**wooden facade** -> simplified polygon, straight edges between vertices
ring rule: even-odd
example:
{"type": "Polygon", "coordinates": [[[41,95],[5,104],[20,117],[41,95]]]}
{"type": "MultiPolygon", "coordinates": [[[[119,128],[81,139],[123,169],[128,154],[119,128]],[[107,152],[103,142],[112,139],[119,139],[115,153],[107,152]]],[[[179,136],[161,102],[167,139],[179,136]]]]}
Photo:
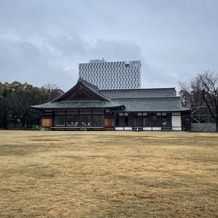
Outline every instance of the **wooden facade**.
{"type": "Polygon", "coordinates": [[[116,111],[107,112],[104,110],[86,110],[80,109],[75,111],[69,110],[59,111],[51,110],[42,112],[41,127],[47,130],[49,129],[58,130],[139,130],[172,130],[172,113],[148,113],[142,112],[136,113],[132,112],[130,113],[114,112],[116,111]]]}
{"type": "Polygon", "coordinates": [[[146,130],[181,130],[181,114],[185,111],[179,104],[178,97],[174,96],[174,90],[168,89],[164,90],[169,94],[163,94],[161,90],[132,90],[125,96],[127,91],[123,90],[111,90],[103,91],[97,89],[97,87],[83,80],[79,80],[75,86],[66,93],[50,102],[40,105],[32,106],[32,108],[41,111],[41,127],[45,130],[125,130],[139,131],[146,130]],[[154,94],[154,98],[150,96],[154,94]]]}

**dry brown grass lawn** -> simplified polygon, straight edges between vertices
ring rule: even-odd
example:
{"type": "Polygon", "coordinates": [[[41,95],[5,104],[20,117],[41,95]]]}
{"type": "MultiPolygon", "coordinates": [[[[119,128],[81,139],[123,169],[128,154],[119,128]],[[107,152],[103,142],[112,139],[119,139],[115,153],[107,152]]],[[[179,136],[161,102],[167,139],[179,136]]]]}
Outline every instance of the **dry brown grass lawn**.
{"type": "Polygon", "coordinates": [[[218,134],[173,132],[76,132],[5,131],[0,131],[0,217],[218,217],[218,134]]]}

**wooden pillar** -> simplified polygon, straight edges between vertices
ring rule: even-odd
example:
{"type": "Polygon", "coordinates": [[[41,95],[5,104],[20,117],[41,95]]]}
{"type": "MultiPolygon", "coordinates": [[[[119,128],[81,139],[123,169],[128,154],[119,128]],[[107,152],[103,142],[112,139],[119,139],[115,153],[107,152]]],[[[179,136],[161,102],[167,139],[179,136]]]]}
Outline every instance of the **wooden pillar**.
{"type": "Polygon", "coordinates": [[[80,109],[78,109],[78,129],[80,126],[80,109]]]}
{"type": "Polygon", "coordinates": [[[93,126],[93,109],[91,109],[91,126],[93,126]]]}
{"type": "Polygon", "coordinates": [[[54,120],[55,114],[54,110],[52,110],[52,126],[54,126],[54,120]]]}
{"type": "Polygon", "coordinates": [[[67,112],[65,108],[64,115],[64,124],[65,128],[67,125],[66,120],[67,122],[67,112]]]}
{"type": "Polygon", "coordinates": [[[104,122],[105,114],[105,110],[103,108],[103,129],[105,127],[104,122]]]}

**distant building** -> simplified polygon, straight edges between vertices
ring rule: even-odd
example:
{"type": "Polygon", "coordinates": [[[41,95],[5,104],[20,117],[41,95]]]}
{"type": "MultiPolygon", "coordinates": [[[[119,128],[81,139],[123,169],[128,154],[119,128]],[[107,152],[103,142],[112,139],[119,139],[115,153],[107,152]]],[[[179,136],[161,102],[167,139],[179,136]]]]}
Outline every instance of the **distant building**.
{"type": "Polygon", "coordinates": [[[79,77],[95,85],[100,89],[104,90],[105,89],[136,89],[141,88],[141,62],[137,60],[138,61],[129,61],[128,63],[124,61],[116,62],[108,62],[103,59],[101,60],[92,60],[88,62],[90,63],[80,63],[79,66],[79,77]]]}

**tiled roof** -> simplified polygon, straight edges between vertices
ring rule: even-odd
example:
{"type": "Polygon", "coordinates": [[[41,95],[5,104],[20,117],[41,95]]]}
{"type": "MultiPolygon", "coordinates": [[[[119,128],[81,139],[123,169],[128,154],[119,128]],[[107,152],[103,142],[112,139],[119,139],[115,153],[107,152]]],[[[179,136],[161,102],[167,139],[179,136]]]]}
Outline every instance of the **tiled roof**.
{"type": "Polygon", "coordinates": [[[183,108],[181,104],[181,101],[179,97],[167,97],[163,98],[148,98],[134,99],[128,98],[130,99],[117,99],[112,101],[118,103],[116,104],[121,104],[125,105],[125,111],[131,112],[136,111],[140,112],[144,111],[151,112],[160,111],[164,112],[171,111],[187,111],[187,108],[183,108]]]}
{"type": "Polygon", "coordinates": [[[88,100],[88,101],[84,100],[70,101],[72,100],[67,101],[49,102],[44,104],[33,106],[32,107],[32,108],[39,109],[60,109],[81,108],[93,108],[97,109],[103,108],[101,109],[112,108],[124,108],[124,111],[133,112],[133,111],[137,112],[144,111],[150,112],[155,111],[184,111],[188,109],[182,107],[181,104],[179,97],[172,97],[170,98],[155,98],[133,99],[117,99],[110,102],[106,101],[99,101],[91,100],[93,101],[88,100]]]}
{"type": "Polygon", "coordinates": [[[98,92],[102,94],[104,96],[110,99],[117,98],[148,98],[167,97],[176,97],[176,92],[175,88],[159,88],[155,89],[137,89],[111,90],[99,90],[98,92]]]}
{"type": "Polygon", "coordinates": [[[82,79],[79,79],[76,85],[66,93],[50,102],[44,104],[32,106],[32,108],[39,109],[54,109],[87,108],[100,109],[112,108],[121,109],[125,111],[132,112],[154,112],[160,111],[164,112],[177,111],[187,111],[188,109],[182,107],[180,98],[176,96],[176,92],[175,88],[169,88],[147,89],[137,89],[115,90],[100,90],[95,86],[87,82],[82,79]],[[71,99],[66,100],[65,96],[74,91],[75,91],[74,87],[78,86],[78,84],[82,84],[83,87],[87,87],[90,92],[98,98],[96,99],[85,100],[71,99]]]}
{"type": "Polygon", "coordinates": [[[78,81],[79,83],[79,81],[86,85],[87,86],[94,91],[98,91],[98,87],[96,85],[92,84],[85,80],[80,77],[78,81]]]}
{"type": "Polygon", "coordinates": [[[122,103],[116,102],[103,101],[91,100],[67,100],[69,101],[65,101],[49,102],[44,104],[32,106],[32,108],[37,109],[62,109],[79,108],[104,108],[102,109],[111,108],[121,108],[123,107],[122,103]]]}
{"type": "Polygon", "coordinates": [[[103,96],[99,91],[98,93],[98,90],[97,86],[94,85],[86,81],[81,78],[80,77],[76,85],[72,87],[72,88],[62,95],[58,97],[53,100],[52,101],[52,102],[68,100],[69,96],[76,92],[76,87],[79,87],[80,85],[86,89],[90,94],[91,92],[94,97],[95,95],[95,99],[97,98],[99,100],[108,101],[110,100],[106,98],[108,97],[103,96]]]}

